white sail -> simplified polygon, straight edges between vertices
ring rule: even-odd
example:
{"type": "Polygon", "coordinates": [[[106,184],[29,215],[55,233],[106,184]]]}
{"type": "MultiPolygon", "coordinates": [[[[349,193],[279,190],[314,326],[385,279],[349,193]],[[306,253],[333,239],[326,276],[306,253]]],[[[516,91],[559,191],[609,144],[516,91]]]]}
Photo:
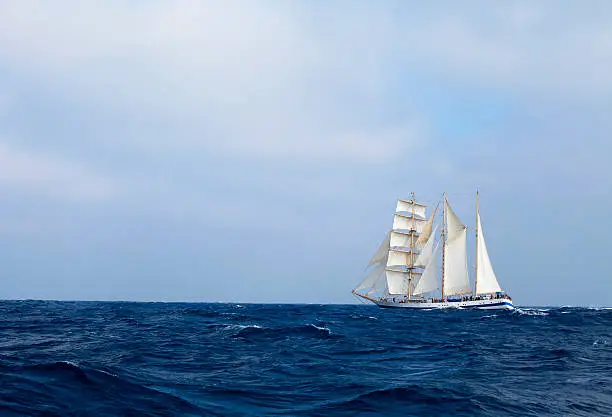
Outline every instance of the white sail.
{"type": "Polygon", "coordinates": [[[426,267],[431,259],[434,249],[434,245],[435,237],[437,229],[437,225],[436,228],[425,245],[421,250],[421,252],[414,262],[414,266],[419,267],[426,267]]]}
{"type": "Polygon", "coordinates": [[[417,246],[421,246],[425,245],[428,241],[431,235],[435,217],[437,210],[437,206],[436,208],[430,217],[427,221],[427,222],[423,227],[422,231],[416,243],[417,246]]]}
{"type": "Polygon", "coordinates": [[[439,289],[439,283],[438,276],[439,266],[440,242],[438,242],[428,263],[413,291],[413,295],[421,295],[425,293],[435,291],[439,289]]]}
{"type": "MultiPolygon", "coordinates": [[[[390,250],[388,256],[387,262],[387,266],[391,267],[396,266],[402,267],[406,267],[410,265],[410,253],[402,251],[390,250]]],[[[400,269],[398,268],[392,268],[395,269],[400,269]]]]}
{"type": "Polygon", "coordinates": [[[490,260],[486,246],[479,213],[477,213],[478,233],[477,240],[478,249],[477,258],[477,272],[476,293],[478,294],[500,292],[502,290],[498,282],[490,260]]]}
{"type": "Polygon", "coordinates": [[[393,247],[404,247],[409,248],[410,246],[410,234],[403,233],[399,233],[395,231],[391,231],[390,242],[390,246],[393,247]]]}
{"type": "Polygon", "coordinates": [[[410,215],[399,214],[395,214],[394,217],[393,230],[415,230],[419,233],[422,232],[427,222],[426,220],[415,217],[414,218],[410,215]]]}
{"type": "Polygon", "coordinates": [[[445,210],[447,226],[447,237],[444,258],[444,292],[445,296],[464,294],[471,292],[468,274],[466,245],[467,232],[467,228],[460,220],[453,211],[445,199],[445,210]]]}
{"type": "Polygon", "coordinates": [[[388,294],[387,285],[386,275],[383,270],[381,274],[379,275],[377,280],[374,283],[372,287],[367,293],[367,294],[371,295],[376,293],[380,295],[384,295],[388,294]]]}
{"type": "Polygon", "coordinates": [[[390,235],[391,233],[390,230],[374,255],[370,261],[367,266],[368,267],[384,260],[388,257],[387,256],[390,244],[390,235]]]}
{"type": "Polygon", "coordinates": [[[422,218],[426,218],[426,206],[422,204],[401,199],[397,201],[396,212],[404,213],[408,213],[412,214],[414,210],[415,215],[422,218]]]}
{"type": "Polygon", "coordinates": [[[408,294],[408,280],[409,274],[405,272],[394,271],[386,270],[387,283],[389,295],[390,294],[396,295],[401,294],[408,294]]]}
{"type": "Polygon", "coordinates": [[[379,263],[376,267],[371,270],[365,278],[355,289],[355,291],[359,291],[365,289],[371,290],[377,286],[376,284],[379,282],[384,275],[385,267],[385,263],[379,263]]]}

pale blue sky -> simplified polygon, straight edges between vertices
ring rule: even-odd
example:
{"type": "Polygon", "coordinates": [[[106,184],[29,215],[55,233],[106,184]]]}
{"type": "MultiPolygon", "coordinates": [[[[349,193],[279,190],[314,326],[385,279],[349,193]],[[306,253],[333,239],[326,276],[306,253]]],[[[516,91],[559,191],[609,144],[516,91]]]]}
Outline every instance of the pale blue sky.
{"type": "Polygon", "coordinates": [[[606,1],[570,2],[472,2],[344,1],[173,1],[0,1],[0,298],[352,303],[350,291],[362,278],[363,268],[390,226],[395,199],[413,192],[431,202],[446,190],[458,214],[472,227],[473,192],[478,186],[490,254],[500,281],[519,304],[612,305],[612,284],[606,262],[612,243],[608,212],[612,202],[612,119],[612,4],[606,1]]]}

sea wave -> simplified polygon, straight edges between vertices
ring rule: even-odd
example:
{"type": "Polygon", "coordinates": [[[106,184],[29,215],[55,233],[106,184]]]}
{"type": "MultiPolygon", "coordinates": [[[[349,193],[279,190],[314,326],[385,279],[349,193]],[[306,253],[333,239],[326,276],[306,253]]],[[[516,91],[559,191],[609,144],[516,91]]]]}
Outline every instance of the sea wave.
{"type": "Polygon", "coordinates": [[[512,311],[377,309],[373,306],[257,305],[154,303],[71,303],[30,301],[26,302],[0,302],[0,415],[18,416],[123,415],[212,415],[235,416],[268,415],[476,415],[480,416],[551,415],[612,415],[612,350],[610,346],[612,313],[609,309],[569,307],[520,307],[512,311]]]}
{"type": "MultiPolygon", "coordinates": [[[[8,383],[18,389],[8,391],[12,394],[9,400],[5,397],[0,400],[0,406],[8,411],[24,415],[42,413],[46,415],[71,415],[78,414],[99,415],[109,415],[121,409],[122,400],[129,399],[130,407],[123,410],[135,414],[147,414],[154,409],[160,413],[177,414],[188,416],[200,416],[205,410],[181,398],[120,377],[110,371],[83,366],[71,361],[58,361],[17,367],[10,370],[14,378],[8,383]]],[[[5,395],[8,387],[4,386],[2,391],[5,395]]],[[[9,373],[3,369],[3,377],[9,373]]]]}

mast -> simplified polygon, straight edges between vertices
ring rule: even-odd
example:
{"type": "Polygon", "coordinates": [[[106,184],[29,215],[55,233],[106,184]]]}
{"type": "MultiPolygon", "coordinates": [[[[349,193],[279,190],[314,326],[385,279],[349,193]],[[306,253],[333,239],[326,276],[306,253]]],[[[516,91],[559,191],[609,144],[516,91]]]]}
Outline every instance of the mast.
{"type": "Polygon", "coordinates": [[[441,296],[442,300],[444,301],[445,295],[444,291],[445,271],[445,265],[446,243],[446,226],[447,228],[446,221],[446,192],[444,192],[443,197],[443,201],[444,205],[443,210],[443,221],[441,235],[442,240],[443,244],[442,257],[442,275],[441,296]]]}
{"type": "Polygon", "coordinates": [[[414,207],[415,200],[415,196],[414,192],[411,193],[412,211],[412,223],[410,237],[410,260],[408,290],[408,299],[410,300],[412,295],[411,292],[411,288],[413,276],[414,260],[413,256],[414,250],[414,234],[416,230],[415,221],[415,205],[414,207]]]}
{"type": "Polygon", "coordinates": [[[398,199],[395,212],[393,225],[389,235],[389,241],[385,249],[389,251],[386,261],[386,271],[389,294],[398,295],[411,299],[414,291],[411,287],[420,278],[421,273],[416,270],[415,264],[417,257],[415,251],[418,245],[417,238],[419,233],[428,223],[426,212],[427,205],[416,202],[414,193],[411,193],[411,200],[398,199]]]}
{"type": "Polygon", "coordinates": [[[485,240],[484,232],[479,211],[479,198],[477,193],[477,226],[478,230],[477,239],[477,255],[476,259],[477,263],[477,281],[476,294],[482,294],[500,292],[502,291],[491,263],[485,240]]]}
{"type": "Polygon", "coordinates": [[[478,275],[478,245],[479,225],[478,227],[479,221],[478,222],[479,214],[479,206],[478,189],[476,192],[476,225],[475,229],[476,243],[475,269],[475,278],[473,294],[475,296],[477,295],[478,275]]]}

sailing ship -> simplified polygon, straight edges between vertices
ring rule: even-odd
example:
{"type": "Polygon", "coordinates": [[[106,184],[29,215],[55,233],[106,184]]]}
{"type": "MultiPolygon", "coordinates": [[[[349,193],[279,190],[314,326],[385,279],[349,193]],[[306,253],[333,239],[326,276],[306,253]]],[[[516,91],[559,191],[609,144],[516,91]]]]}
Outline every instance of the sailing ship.
{"type": "Polygon", "coordinates": [[[431,215],[427,218],[427,205],[416,202],[413,192],[410,200],[398,199],[391,229],[366,267],[367,273],[365,279],[352,291],[354,295],[383,307],[417,308],[422,309],[447,308],[514,309],[512,299],[501,289],[489,257],[482,230],[477,191],[476,196],[476,239],[474,285],[470,283],[467,258],[467,228],[451,208],[445,193],[442,198],[441,225],[436,224],[439,202],[431,215]]]}

